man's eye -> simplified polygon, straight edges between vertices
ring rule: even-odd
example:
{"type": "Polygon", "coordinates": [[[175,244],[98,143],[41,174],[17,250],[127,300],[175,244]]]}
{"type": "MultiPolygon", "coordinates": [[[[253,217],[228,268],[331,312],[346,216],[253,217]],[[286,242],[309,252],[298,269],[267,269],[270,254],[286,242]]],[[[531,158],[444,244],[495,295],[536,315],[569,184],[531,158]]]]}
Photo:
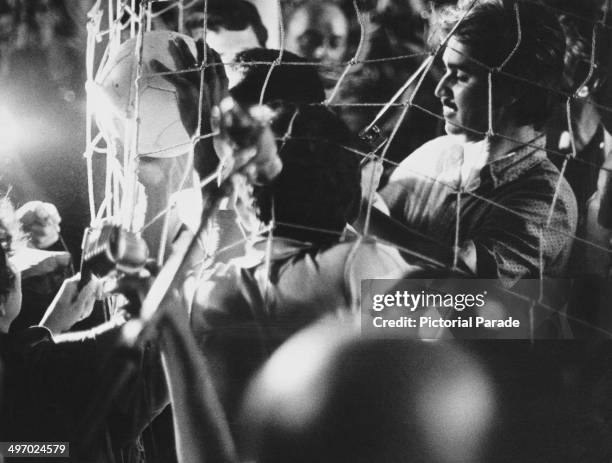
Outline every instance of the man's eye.
{"type": "Polygon", "coordinates": [[[306,31],[305,33],[301,35],[298,39],[298,45],[302,50],[306,51],[310,51],[315,49],[321,45],[323,41],[321,35],[315,32],[310,31],[306,31]]]}
{"type": "Polygon", "coordinates": [[[329,38],[329,43],[331,48],[338,48],[341,46],[342,38],[342,37],[334,35],[329,38]]]}
{"type": "Polygon", "coordinates": [[[462,82],[468,82],[470,78],[470,75],[466,73],[462,72],[457,72],[455,75],[457,81],[462,82]]]}

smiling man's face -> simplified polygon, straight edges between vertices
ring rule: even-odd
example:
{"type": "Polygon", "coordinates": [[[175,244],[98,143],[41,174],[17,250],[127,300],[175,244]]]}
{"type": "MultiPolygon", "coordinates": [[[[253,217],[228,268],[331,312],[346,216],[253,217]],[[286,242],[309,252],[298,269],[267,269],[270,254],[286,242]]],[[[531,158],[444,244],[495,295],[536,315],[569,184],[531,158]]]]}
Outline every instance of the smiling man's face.
{"type": "Polygon", "coordinates": [[[445,129],[448,134],[455,135],[463,135],[468,140],[472,141],[482,139],[488,127],[488,88],[487,71],[469,59],[470,49],[455,38],[451,38],[443,54],[443,60],[445,68],[445,73],[436,87],[435,95],[441,100],[445,122],[445,129]]]}

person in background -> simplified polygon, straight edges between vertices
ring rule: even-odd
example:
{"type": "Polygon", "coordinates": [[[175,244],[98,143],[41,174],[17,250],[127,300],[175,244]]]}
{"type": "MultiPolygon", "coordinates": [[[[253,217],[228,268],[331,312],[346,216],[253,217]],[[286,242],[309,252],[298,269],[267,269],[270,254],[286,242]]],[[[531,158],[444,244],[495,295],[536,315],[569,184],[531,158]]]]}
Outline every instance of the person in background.
{"type": "MultiPolygon", "coordinates": [[[[425,143],[440,135],[440,122],[436,115],[441,115],[441,106],[434,94],[436,82],[435,66],[426,74],[418,87],[419,78],[413,78],[429,54],[426,44],[426,23],[423,10],[418,1],[392,2],[381,0],[368,10],[362,7],[361,13],[367,20],[363,46],[357,63],[351,66],[349,75],[340,86],[336,98],[332,102],[334,108],[353,132],[359,134],[370,125],[381,110],[409,80],[414,79],[394,103],[415,103],[405,114],[386,152],[387,161],[381,183],[386,183],[394,165],[425,143]]],[[[402,106],[393,106],[375,123],[381,134],[371,141],[370,151],[390,137],[404,110],[402,106]]]]}
{"type": "MultiPolygon", "coordinates": [[[[222,62],[226,64],[225,67],[230,87],[236,83],[236,77],[233,71],[234,67],[229,64],[234,61],[237,54],[243,50],[258,47],[267,47],[268,33],[263,23],[256,6],[248,0],[219,0],[208,2],[206,40],[207,44],[219,54],[222,62]]],[[[204,2],[199,1],[190,7],[186,14],[186,27],[190,36],[196,39],[204,38],[204,2]]]]}
{"type": "Polygon", "coordinates": [[[609,244],[612,237],[612,223],[597,220],[607,207],[605,197],[606,180],[609,175],[607,171],[612,163],[612,127],[608,122],[610,99],[605,97],[606,88],[610,86],[608,73],[611,39],[610,28],[592,26],[605,15],[600,5],[593,2],[577,5],[564,5],[562,9],[570,11],[559,16],[565,32],[567,47],[565,59],[563,90],[567,95],[578,95],[571,100],[568,113],[567,98],[559,104],[555,116],[547,125],[547,144],[550,150],[550,158],[560,169],[565,162],[564,173],[577,198],[578,212],[578,223],[576,235],[579,239],[575,241],[570,262],[571,275],[574,279],[568,311],[573,318],[571,322],[577,337],[584,338],[600,337],[602,333],[592,327],[609,329],[612,325],[612,318],[609,314],[608,303],[610,297],[609,280],[612,268],[612,249],[609,244]],[[571,120],[571,131],[567,121],[571,120]],[[596,47],[592,48],[594,37],[596,47]],[[582,18],[590,18],[591,23],[582,18]]]}
{"type": "Polygon", "coordinates": [[[4,370],[2,381],[0,436],[1,441],[70,442],[70,461],[108,462],[121,457],[126,461],[141,461],[135,459],[138,454],[135,442],[141,430],[167,403],[165,386],[162,379],[161,366],[154,348],[136,347],[129,355],[121,348],[121,327],[126,318],[119,318],[88,332],[63,334],[77,322],[89,315],[99,291],[99,282],[93,279],[78,292],[78,278],[67,279],[38,325],[17,331],[10,328],[22,309],[21,274],[13,262],[13,251],[23,245],[18,221],[9,200],[3,197],[0,201],[0,355],[4,370]],[[106,403],[105,398],[109,399],[108,406],[101,409],[94,409],[93,404],[106,403]]]}
{"type": "Polygon", "coordinates": [[[349,21],[343,10],[333,2],[325,1],[317,1],[300,3],[290,14],[286,23],[286,49],[304,58],[310,62],[320,63],[319,70],[326,88],[332,88],[342,71],[342,64],[347,58],[349,30],[349,21]]]}
{"type": "Polygon", "coordinates": [[[20,311],[19,315],[12,325],[12,329],[17,331],[37,324],[60,289],[64,280],[71,277],[74,273],[72,257],[67,250],[63,241],[60,228],[61,218],[55,206],[51,203],[39,201],[29,201],[18,209],[15,214],[24,233],[25,245],[19,246],[12,260],[22,275],[22,290],[24,310],[20,311]]]}

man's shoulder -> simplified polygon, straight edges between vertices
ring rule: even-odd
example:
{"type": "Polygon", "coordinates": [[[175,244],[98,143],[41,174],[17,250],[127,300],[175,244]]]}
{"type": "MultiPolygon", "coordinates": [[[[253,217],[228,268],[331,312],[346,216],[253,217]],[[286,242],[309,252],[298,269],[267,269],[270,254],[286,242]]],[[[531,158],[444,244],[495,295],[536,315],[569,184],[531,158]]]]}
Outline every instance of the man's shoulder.
{"type": "Polygon", "coordinates": [[[575,195],[568,181],[548,157],[544,156],[541,161],[525,171],[523,173],[519,181],[530,184],[532,188],[525,188],[526,192],[533,193],[536,189],[537,195],[548,196],[548,199],[555,198],[561,205],[571,209],[577,208],[575,195]]]}
{"type": "Polygon", "coordinates": [[[340,242],[326,248],[298,255],[282,263],[278,273],[278,288],[294,288],[295,294],[316,294],[320,292],[329,293],[346,293],[351,285],[357,280],[369,278],[400,278],[407,269],[407,265],[397,250],[387,245],[370,240],[362,239],[349,240],[351,241],[340,242]]]}
{"type": "Polygon", "coordinates": [[[405,275],[409,267],[396,249],[372,240],[359,239],[336,244],[312,256],[313,262],[304,261],[306,272],[300,275],[301,288],[298,292],[315,300],[324,300],[321,295],[333,302],[333,306],[338,308],[342,307],[348,310],[357,310],[359,306],[360,290],[361,281],[367,279],[398,279],[405,275]]]}
{"type": "Polygon", "coordinates": [[[578,210],[575,195],[567,180],[544,153],[538,160],[527,167],[516,172],[510,180],[503,184],[499,191],[503,196],[498,198],[499,202],[507,208],[525,215],[532,221],[536,221],[553,219],[556,227],[564,230],[568,233],[573,233],[576,227],[578,210]]]}
{"type": "Polygon", "coordinates": [[[213,267],[202,273],[198,281],[197,290],[199,294],[205,293],[208,301],[215,296],[232,294],[239,291],[240,282],[243,278],[248,269],[255,267],[257,264],[249,258],[240,258],[238,259],[233,259],[226,263],[216,263],[213,267]]]}
{"type": "Polygon", "coordinates": [[[402,161],[392,174],[389,181],[394,182],[424,176],[436,176],[443,168],[443,162],[449,151],[461,149],[461,143],[454,137],[449,135],[445,135],[436,138],[425,143],[402,161]]]}
{"type": "Polygon", "coordinates": [[[47,328],[40,326],[32,326],[12,334],[4,336],[6,347],[14,352],[24,355],[31,354],[39,349],[48,348],[54,344],[51,333],[47,328]]]}
{"type": "Polygon", "coordinates": [[[338,266],[337,275],[345,279],[352,275],[360,279],[367,278],[397,278],[407,270],[408,266],[396,249],[385,244],[371,240],[362,239],[338,244],[321,253],[320,262],[324,264],[329,263],[333,266],[338,266]]]}
{"type": "Polygon", "coordinates": [[[557,198],[557,204],[555,204],[557,212],[561,211],[567,215],[570,223],[575,227],[577,221],[578,211],[576,196],[572,188],[566,178],[547,157],[540,167],[542,170],[542,174],[548,177],[550,181],[554,181],[553,198],[557,198]]]}

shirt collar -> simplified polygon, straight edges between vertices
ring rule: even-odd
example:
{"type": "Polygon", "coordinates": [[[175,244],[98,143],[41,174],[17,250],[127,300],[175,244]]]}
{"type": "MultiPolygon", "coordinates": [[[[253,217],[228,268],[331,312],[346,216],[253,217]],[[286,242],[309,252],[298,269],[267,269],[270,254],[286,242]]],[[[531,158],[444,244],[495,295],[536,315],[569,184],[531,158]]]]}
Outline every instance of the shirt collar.
{"type": "Polygon", "coordinates": [[[534,166],[546,159],[545,149],[546,140],[545,136],[541,135],[534,140],[520,147],[516,150],[484,166],[482,170],[481,175],[483,182],[490,181],[494,188],[501,186],[518,178],[534,166]]]}

